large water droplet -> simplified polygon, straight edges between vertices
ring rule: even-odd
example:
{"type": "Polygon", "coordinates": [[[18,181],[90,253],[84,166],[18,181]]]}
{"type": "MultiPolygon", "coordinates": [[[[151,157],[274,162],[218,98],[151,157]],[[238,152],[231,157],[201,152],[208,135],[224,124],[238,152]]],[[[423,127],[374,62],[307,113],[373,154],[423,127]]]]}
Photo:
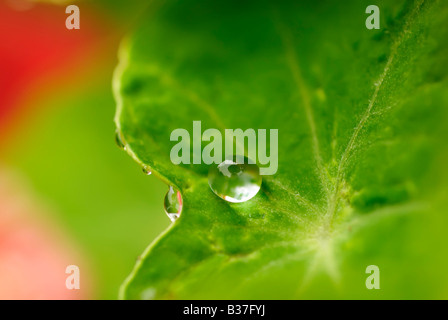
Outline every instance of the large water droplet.
{"type": "Polygon", "coordinates": [[[250,164],[248,159],[246,157],[238,156],[230,160],[228,159],[216,166],[212,165],[209,170],[208,177],[209,185],[213,192],[221,198],[227,201],[237,203],[247,201],[255,196],[260,189],[262,181],[259,168],[256,164],[250,164]]]}
{"type": "Polygon", "coordinates": [[[124,139],[121,132],[117,129],[115,133],[115,141],[118,147],[123,150],[125,149],[125,146],[124,139]]]}
{"type": "Polygon", "coordinates": [[[166,195],[165,194],[164,205],[165,211],[168,216],[173,222],[180,216],[182,209],[182,198],[180,192],[176,189],[174,187],[170,186],[168,191],[166,195]]]}

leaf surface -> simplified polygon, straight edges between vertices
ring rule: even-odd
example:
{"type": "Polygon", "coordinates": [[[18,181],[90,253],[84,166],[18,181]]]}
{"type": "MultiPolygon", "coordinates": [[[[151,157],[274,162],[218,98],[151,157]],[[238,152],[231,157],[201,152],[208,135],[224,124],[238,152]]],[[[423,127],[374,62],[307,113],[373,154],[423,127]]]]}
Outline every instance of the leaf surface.
{"type": "Polygon", "coordinates": [[[259,299],[326,298],[393,298],[446,297],[446,250],[442,244],[448,240],[442,227],[446,225],[446,129],[448,96],[446,69],[448,57],[446,20],[448,6],[442,1],[379,1],[381,29],[369,31],[365,26],[367,1],[290,1],[279,3],[260,1],[199,1],[154,3],[143,22],[124,43],[114,82],[117,104],[116,122],[130,155],[142,165],[150,167],[155,174],[182,192],[183,210],[180,218],[148,248],[122,288],[121,297],[129,299],[159,299],[230,298],[259,299]],[[169,141],[173,129],[186,128],[192,136],[192,122],[201,120],[203,129],[279,129],[278,173],[263,177],[262,189],[255,198],[240,204],[227,203],[213,194],[207,183],[208,166],[204,164],[174,165],[170,160],[170,150],[176,142],[169,141]],[[368,265],[377,265],[381,271],[381,290],[366,290],[366,269],[368,265]]]}

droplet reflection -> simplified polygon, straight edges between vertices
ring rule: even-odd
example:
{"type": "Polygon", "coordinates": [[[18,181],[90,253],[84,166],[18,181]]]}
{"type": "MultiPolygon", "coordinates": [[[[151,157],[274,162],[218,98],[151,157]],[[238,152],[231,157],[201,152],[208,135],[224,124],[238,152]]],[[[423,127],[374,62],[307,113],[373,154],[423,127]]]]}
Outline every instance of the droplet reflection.
{"type": "Polygon", "coordinates": [[[250,164],[248,158],[240,156],[241,157],[235,157],[231,160],[226,160],[218,165],[212,165],[209,170],[208,177],[209,186],[215,194],[226,201],[236,203],[248,201],[257,194],[261,187],[262,179],[259,168],[256,164],[250,164]]]}
{"type": "Polygon", "coordinates": [[[180,192],[172,186],[170,186],[164,200],[164,208],[166,213],[173,223],[180,216],[182,209],[182,198],[180,192]]]}

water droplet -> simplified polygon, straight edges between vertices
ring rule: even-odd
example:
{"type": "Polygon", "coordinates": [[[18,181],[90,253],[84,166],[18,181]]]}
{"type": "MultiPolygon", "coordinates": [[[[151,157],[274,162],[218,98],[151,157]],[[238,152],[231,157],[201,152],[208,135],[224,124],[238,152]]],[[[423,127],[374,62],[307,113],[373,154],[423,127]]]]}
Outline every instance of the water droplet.
{"type": "Polygon", "coordinates": [[[228,159],[216,166],[215,165],[211,166],[208,175],[208,179],[209,185],[213,192],[221,198],[227,201],[237,203],[247,201],[255,196],[260,189],[262,181],[259,168],[256,164],[250,164],[248,158],[239,156],[230,160],[228,159]]]}
{"type": "Polygon", "coordinates": [[[151,169],[147,166],[143,166],[142,169],[143,173],[147,175],[151,175],[152,173],[151,169]]]}
{"type": "Polygon", "coordinates": [[[182,199],[180,191],[171,186],[170,186],[168,191],[166,195],[165,194],[164,205],[165,211],[168,216],[173,222],[180,216],[182,209],[182,199]]]}
{"type": "Polygon", "coordinates": [[[125,150],[125,146],[124,139],[121,132],[117,129],[115,133],[115,141],[117,145],[120,149],[125,150]]]}

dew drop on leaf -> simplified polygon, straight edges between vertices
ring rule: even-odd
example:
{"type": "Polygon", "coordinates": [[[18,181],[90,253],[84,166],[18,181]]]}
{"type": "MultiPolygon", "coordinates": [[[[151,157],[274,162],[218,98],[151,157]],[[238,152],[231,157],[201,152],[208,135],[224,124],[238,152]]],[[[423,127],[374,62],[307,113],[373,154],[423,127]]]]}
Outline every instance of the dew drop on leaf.
{"type": "Polygon", "coordinates": [[[168,216],[173,222],[180,216],[182,209],[182,198],[180,192],[172,186],[170,186],[164,200],[164,207],[165,211],[168,216]]]}
{"type": "Polygon", "coordinates": [[[208,178],[209,186],[215,194],[226,201],[236,203],[248,201],[256,195],[260,189],[262,181],[259,167],[253,163],[249,163],[248,157],[240,157],[237,162],[237,157],[235,157],[231,160],[228,159],[216,166],[214,165],[209,168],[208,178]]]}
{"type": "Polygon", "coordinates": [[[151,169],[147,166],[143,166],[142,169],[143,173],[147,175],[151,175],[152,173],[151,169]]]}
{"type": "Polygon", "coordinates": [[[117,145],[120,149],[125,150],[125,145],[123,137],[120,131],[117,129],[115,133],[115,141],[117,145]]]}

